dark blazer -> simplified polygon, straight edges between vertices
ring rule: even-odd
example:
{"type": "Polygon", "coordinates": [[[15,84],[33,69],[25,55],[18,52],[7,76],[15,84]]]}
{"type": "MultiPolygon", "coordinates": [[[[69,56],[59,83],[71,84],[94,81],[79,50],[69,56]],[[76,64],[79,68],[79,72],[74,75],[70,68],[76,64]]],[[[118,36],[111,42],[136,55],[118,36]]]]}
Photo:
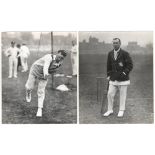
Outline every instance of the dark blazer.
{"type": "Polygon", "coordinates": [[[117,59],[115,61],[114,56],[114,50],[113,50],[108,53],[107,66],[107,76],[109,76],[111,81],[116,81],[114,80],[121,81],[125,81],[129,80],[129,74],[133,67],[132,59],[131,58],[128,52],[125,51],[121,49],[120,50],[118,53],[117,59]]]}

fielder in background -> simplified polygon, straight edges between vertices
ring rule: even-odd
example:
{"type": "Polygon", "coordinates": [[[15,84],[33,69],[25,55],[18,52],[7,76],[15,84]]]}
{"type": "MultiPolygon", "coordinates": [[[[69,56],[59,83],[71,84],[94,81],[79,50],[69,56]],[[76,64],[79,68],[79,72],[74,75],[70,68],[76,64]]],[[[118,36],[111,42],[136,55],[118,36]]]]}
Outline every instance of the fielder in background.
{"type": "Polygon", "coordinates": [[[9,58],[9,74],[8,78],[12,78],[13,74],[15,79],[16,77],[17,79],[17,71],[18,57],[19,52],[20,54],[20,49],[15,46],[15,42],[13,40],[11,43],[11,47],[10,47],[5,51],[5,55],[9,58]]]}
{"type": "Polygon", "coordinates": [[[28,70],[28,65],[27,60],[30,55],[30,53],[29,48],[25,45],[27,44],[22,44],[21,49],[20,47],[21,50],[20,55],[22,67],[23,68],[22,72],[27,72],[28,70]]]}
{"type": "MultiPolygon", "coordinates": [[[[19,71],[19,67],[22,66],[21,63],[20,52],[18,52],[17,55],[18,58],[17,71],[19,71]]],[[[22,45],[18,44],[16,46],[20,51],[21,46],[22,45]]]]}
{"type": "Polygon", "coordinates": [[[72,69],[72,74],[73,76],[77,76],[77,47],[75,41],[72,41],[71,55],[71,59],[72,69]]]}
{"type": "Polygon", "coordinates": [[[29,102],[31,101],[31,92],[34,87],[35,83],[35,82],[37,79],[39,80],[38,85],[38,92],[37,90],[38,98],[38,106],[37,117],[42,117],[42,111],[45,95],[45,90],[48,80],[49,75],[57,71],[58,68],[62,65],[63,61],[63,60],[67,55],[66,51],[64,50],[59,50],[57,54],[55,55],[48,54],[37,60],[33,63],[30,70],[28,79],[25,86],[26,88],[26,101],[29,102]]]}
{"type": "Polygon", "coordinates": [[[108,116],[113,113],[113,108],[114,98],[117,90],[119,90],[120,94],[120,105],[119,110],[118,117],[123,117],[125,109],[126,98],[127,94],[127,88],[129,84],[130,86],[129,74],[133,67],[132,59],[131,58],[128,52],[125,51],[120,48],[121,44],[121,40],[118,38],[114,38],[113,41],[113,47],[114,49],[108,53],[107,68],[107,79],[110,80],[109,83],[109,88],[107,97],[108,99],[108,111],[102,116],[108,116]]]}

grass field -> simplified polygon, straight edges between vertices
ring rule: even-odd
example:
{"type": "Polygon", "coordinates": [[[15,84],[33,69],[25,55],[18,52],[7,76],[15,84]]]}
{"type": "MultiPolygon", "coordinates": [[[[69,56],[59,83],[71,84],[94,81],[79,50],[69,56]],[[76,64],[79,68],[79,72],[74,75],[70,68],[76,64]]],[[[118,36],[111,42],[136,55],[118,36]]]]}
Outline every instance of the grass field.
{"type": "Polygon", "coordinates": [[[106,79],[100,80],[99,91],[99,100],[97,103],[97,82],[96,77],[106,77],[106,65],[107,57],[104,55],[87,55],[81,54],[79,60],[80,58],[80,76],[79,81],[80,93],[79,91],[80,98],[79,103],[80,101],[80,123],[88,123],[92,124],[97,123],[102,124],[110,123],[114,124],[121,123],[153,123],[153,55],[132,55],[133,62],[134,68],[130,75],[131,84],[128,88],[128,91],[126,105],[126,110],[125,114],[123,118],[117,118],[117,114],[119,109],[119,94],[117,93],[115,102],[114,103],[114,114],[108,117],[109,118],[102,117],[101,112],[101,107],[103,98],[105,100],[104,105],[103,112],[107,111],[106,110],[107,102],[105,93],[106,89],[106,79]]]}
{"type": "MultiPolygon", "coordinates": [[[[3,53],[2,56],[2,123],[7,124],[46,124],[50,123],[55,124],[67,123],[68,124],[77,122],[77,102],[76,77],[69,81],[67,78],[55,78],[54,81],[54,87],[58,86],[60,84],[68,84],[68,87],[72,90],[68,92],[62,92],[54,90],[51,89],[51,84],[52,82],[50,78],[46,89],[46,95],[44,103],[43,116],[42,118],[38,118],[36,117],[37,107],[37,86],[35,86],[35,88],[32,93],[32,99],[31,103],[26,103],[25,100],[25,88],[24,86],[28,77],[28,73],[24,73],[18,72],[18,77],[17,79],[11,78],[13,79],[8,79],[8,58],[6,58],[3,53]]],[[[62,67],[59,72],[61,73],[65,73],[66,75],[71,74],[71,68],[70,55],[68,55],[62,67]]],[[[31,55],[28,61],[29,66],[38,58],[44,55],[46,53],[38,52],[40,53],[32,52],[31,51],[31,55]]]]}

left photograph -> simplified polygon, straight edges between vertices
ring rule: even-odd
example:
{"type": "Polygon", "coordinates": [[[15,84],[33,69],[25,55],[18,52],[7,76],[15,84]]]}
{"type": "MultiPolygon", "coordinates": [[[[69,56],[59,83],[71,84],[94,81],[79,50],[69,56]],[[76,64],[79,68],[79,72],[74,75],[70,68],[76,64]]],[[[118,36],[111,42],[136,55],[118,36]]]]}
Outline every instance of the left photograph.
{"type": "Polygon", "coordinates": [[[77,55],[78,51],[77,46],[77,32],[61,32],[54,31],[50,32],[1,32],[1,48],[2,84],[2,123],[5,124],[73,124],[77,123],[77,55]]]}

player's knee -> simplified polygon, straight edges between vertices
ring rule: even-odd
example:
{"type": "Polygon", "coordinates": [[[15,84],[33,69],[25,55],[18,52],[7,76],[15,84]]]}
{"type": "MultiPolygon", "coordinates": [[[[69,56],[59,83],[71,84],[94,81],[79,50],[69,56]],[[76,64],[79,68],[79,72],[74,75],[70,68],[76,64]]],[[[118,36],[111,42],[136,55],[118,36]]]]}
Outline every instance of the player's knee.
{"type": "Polygon", "coordinates": [[[26,84],[25,85],[25,89],[28,91],[31,91],[33,89],[26,84]]]}
{"type": "Polygon", "coordinates": [[[114,93],[112,91],[108,91],[108,92],[107,96],[110,97],[114,97],[114,93]]]}
{"type": "Polygon", "coordinates": [[[38,95],[39,96],[44,96],[45,94],[45,90],[39,90],[37,91],[38,95]]]}
{"type": "Polygon", "coordinates": [[[25,89],[28,90],[28,87],[26,83],[25,85],[25,89]]]}

